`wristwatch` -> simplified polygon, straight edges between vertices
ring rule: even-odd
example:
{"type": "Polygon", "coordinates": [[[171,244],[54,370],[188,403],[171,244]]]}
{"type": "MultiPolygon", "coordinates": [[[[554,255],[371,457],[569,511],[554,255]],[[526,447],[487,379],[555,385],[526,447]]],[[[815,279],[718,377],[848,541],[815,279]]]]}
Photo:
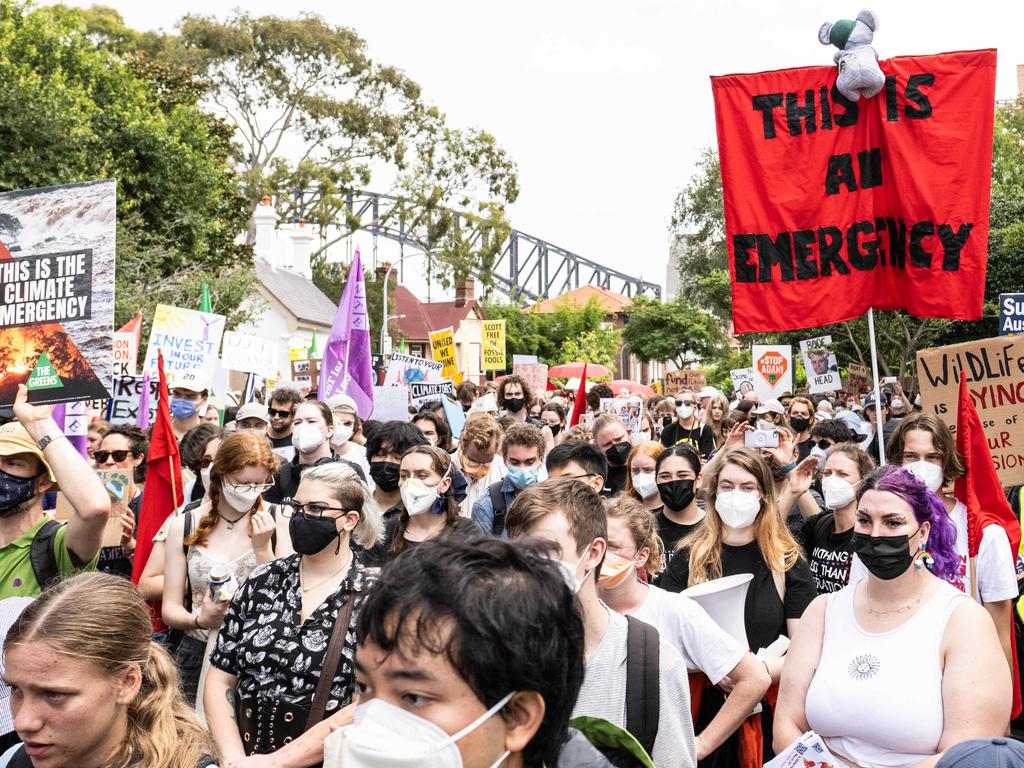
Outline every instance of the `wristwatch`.
{"type": "Polygon", "coordinates": [[[43,452],[48,445],[56,439],[59,439],[66,436],[62,434],[54,436],[48,435],[44,436],[37,441],[37,446],[40,452],[43,452]]]}

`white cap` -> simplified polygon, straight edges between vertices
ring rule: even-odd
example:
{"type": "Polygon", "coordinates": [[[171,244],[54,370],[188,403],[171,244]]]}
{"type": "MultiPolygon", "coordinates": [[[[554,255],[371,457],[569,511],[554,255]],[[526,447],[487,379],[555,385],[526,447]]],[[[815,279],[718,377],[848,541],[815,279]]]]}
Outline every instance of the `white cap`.
{"type": "Polygon", "coordinates": [[[210,384],[210,375],[201,369],[187,369],[189,370],[179,371],[174,374],[172,378],[171,389],[178,388],[199,393],[208,391],[210,384]]]}
{"type": "Polygon", "coordinates": [[[267,407],[264,405],[255,401],[251,401],[238,408],[234,421],[250,418],[257,418],[269,424],[269,416],[267,407]]]}
{"type": "Polygon", "coordinates": [[[352,397],[344,394],[339,394],[329,398],[324,402],[332,412],[336,412],[358,414],[358,409],[356,403],[352,397]]]}
{"type": "Polygon", "coordinates": [[[785,415],[785,410],[778,399],[770,399],[765,401],[758,407],[753,409],[752,413],[756,415],[761,415],[770,412],[780,415],[785,415]]]}
{"type": "Polygon", "coordinates": [[[709,398],[716,397],[720,395],[719,391],[713,387],[709,386],[705,386],[697,395],[697,399],[700,400],[705,398],[709,398]]]}

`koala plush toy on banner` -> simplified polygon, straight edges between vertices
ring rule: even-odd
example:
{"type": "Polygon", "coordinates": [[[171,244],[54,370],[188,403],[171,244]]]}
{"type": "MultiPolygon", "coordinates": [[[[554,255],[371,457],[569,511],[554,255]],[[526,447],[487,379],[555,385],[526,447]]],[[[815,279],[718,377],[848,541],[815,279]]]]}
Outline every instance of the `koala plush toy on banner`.
{"type": "Polygon", "coordinates": [[[839,69],[837,88],[841,94],[851,101],[857,101],[861,97],[872,98],[884,88],[885,78],[879,67],[877,54],[871,45],[874,33],[878,28],[878,20],[874,13],[863,9],[854,20],[843,19],[832,23],[826,22],[820,27],[818,35],[820,42],[825,45],[834,45],[838,50],[833,58],[839,69]]]}

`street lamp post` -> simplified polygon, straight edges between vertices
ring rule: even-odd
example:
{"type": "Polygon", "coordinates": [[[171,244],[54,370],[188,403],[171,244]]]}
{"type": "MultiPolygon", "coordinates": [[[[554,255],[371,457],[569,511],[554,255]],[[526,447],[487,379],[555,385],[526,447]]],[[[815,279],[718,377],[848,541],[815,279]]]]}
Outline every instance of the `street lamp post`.
{"type": "Polygon", "coordinates": [[[388,316],[388,290],[390,277],[396,265],[401,264],[406,258],[440,252],[440,249],[430,249],[423,251],[401,255],[397,261],[389,265],[388,269],[385,274],[385,278],[383,288],[383,301],[382,324],[380,336],[380,352],[382,356],[385,354],[385,340],[388,335],[388,322],[393,316],[388,316]]]}

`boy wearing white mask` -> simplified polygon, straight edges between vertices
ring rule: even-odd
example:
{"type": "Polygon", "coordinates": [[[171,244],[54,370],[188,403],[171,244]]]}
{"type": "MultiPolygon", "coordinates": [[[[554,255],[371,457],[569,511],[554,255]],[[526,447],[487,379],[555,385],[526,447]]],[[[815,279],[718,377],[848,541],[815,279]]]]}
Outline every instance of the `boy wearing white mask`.
{"type": "Polygon", "coordinates": [[[598,597],[596,581],[607,547],[607,520],[599,496],[584,482],[569,478],[552,478],[522,492],[509,510],[506,527],[511,540],[528,537],[551,541],[568,585],[576,592],[584,626],[585,677],[572,715],[600,717],[631,732],[650,754],[655,765],[689,768],[697,763],[686,666],[676,649],[659,637],[655,628],[610,610],[598,597]],[[639,717],[627,707],[627,672],[631,668],[645,680],[645,701],[657,696],[657,719],[639,717]],[[646,654],[644,663],[627,653],[632,639],[658,655],[657,670],[646,654]]]}
{"type": "Polygon", "coordinates": [[[273,487],[262,496],[267,503],[280,504],[286,499],[292,498],[297,490],[302,472],[310,467],[341,460],[353,467],[361,481],[366,482],[367,475],[359,464],[337,456],[332,452],[331,441],[335,430],[332,412],[325,403],[314,400],[307,400],[296,405],[291,425],[291,439],[296,453],[291,461],[284,462],[275,474],[273,487]]]}
{"type": "MultiPolygon", "coordinates": [[[[913,474],[941,499],[957,530],[956,549],[960,556],[959,576],[951,583],[982,604],[993,618],[1005,654],[1012,670],[1012,605],[1019,595],[1015,572],[1015,561],[1006,532],[1001,526],[994,524],[984,527],[975,566],[977,584],[973,583],[968,561],[967,509],[965,505],[954,497],[949,486],[966,473],[963,459],[956,448],[952,434],[942,419],[930,413],[916,412],[901,420],[886,447],[886,456],[894,463],[898,463],[913,474]]],[[[866,576],[866,569],[856,557],[851,570],[851,582],[866,576]]]]}
{"type": "Polygon", "coordinates": [[[827,511],[808,518],[804,523],[801,538],[818,594],[837,592],[849,583],[851,561],[853,557],[852,535],[856,517],[856,494],[862,480],[875,469],[875,463],[869,454],[854,444],[842,443],[828,449],[825,460],[822,482],[822,489],[827,511]]]}

